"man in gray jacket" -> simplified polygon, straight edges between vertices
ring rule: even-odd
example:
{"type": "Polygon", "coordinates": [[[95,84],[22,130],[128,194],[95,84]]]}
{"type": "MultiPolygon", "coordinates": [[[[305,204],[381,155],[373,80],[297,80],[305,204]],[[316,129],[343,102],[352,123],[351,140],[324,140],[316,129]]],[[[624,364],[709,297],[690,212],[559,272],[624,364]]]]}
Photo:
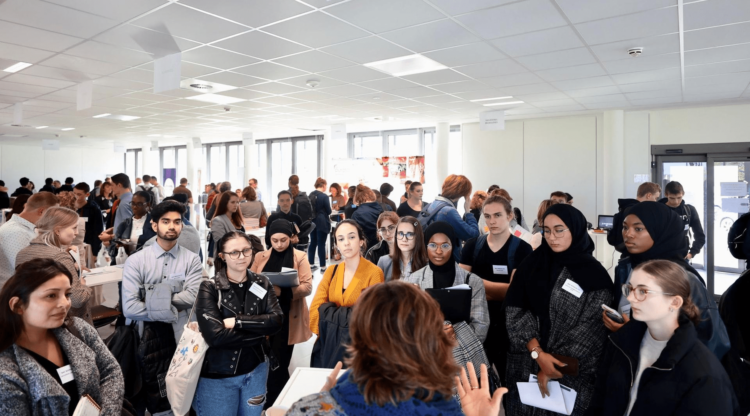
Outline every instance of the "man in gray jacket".
{"type": "Polygon", "coordinates": [[[180,339],[190,311],[193,305],[201,282],[202,270],[198,255],[180,246],[177,242],[183,227],[182,220],[184,206],[174,201],[167,201],[156,206],[151,212],[153,229],[157,234],[156,243],[130,256],[125,263],[122,285],[122,299],[123,311],[126,318],[137,321],[161,322],[172,323],[176,342],[180,339]]]}

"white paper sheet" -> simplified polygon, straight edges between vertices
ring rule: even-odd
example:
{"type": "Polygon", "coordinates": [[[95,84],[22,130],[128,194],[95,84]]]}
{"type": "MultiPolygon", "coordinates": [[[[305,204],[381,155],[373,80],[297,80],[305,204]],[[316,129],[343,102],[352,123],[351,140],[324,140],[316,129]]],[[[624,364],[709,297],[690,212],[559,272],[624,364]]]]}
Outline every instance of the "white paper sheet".
{"type": "Polygon", "coordinates": [[[573,412],[577,393],[576,391],[555,381],[549,381],[547,386],[551,396],[542,397],[537,381],[537,377],[534,374],[530,375],[528,383],[517,382],[520,396],[522,403],[524,404],[559,413],[569,415],[573,412]]]}
{"type": "Polygon", "coordinates": [[[750,209],[750,199],[746,198],[722,198],[722,211],[726,212],[739,213],[747,213],[750,209]]]}
{"type": "Polygon", "coordinates": [[[721,196],[744,196],[748,195],[748,184],[745,182],[720,182],[721,196]]]}
{"type": "Polygon", "coordinates": [[[444,289],[457,290],[471,290],[471,287],[467,284],[462,284],[458,285],[446,288],[444,289]]]}

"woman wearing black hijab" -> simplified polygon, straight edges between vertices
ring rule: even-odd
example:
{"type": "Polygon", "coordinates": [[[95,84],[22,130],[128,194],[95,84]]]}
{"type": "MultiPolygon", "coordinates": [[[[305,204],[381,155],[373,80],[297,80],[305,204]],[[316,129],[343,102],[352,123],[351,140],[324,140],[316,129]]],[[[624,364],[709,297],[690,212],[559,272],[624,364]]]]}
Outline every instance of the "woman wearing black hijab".
{"type": "Polygon", "coordinates": [[[292,356],[294,345],[308,340],[312,335],[309,325],[309,312],[305,298],[312,293],[312,274],[310,264],[306,253],[293,248],[291,242],[293,234],[293,226],[291,222],[284,220],[273,221],[268,230],[272,247],[268,250],[258,253],[251,267],[251,271],[260,274],[270,272],[281,272],[283,267],[297,270],[300,284],[296,287],[282,288],[274,285],[274,289],[280,304],[284,317],[281,331],[271,337],[271,345],[279,361],[279,368],[269,373],[267,387],[266,408],[272,405],[289,379],[289,373],[288,369],[292,356]]]}
{"type": "MultiPolygon", "coordinates": [[[[630,319],[630,302],[620,293],[622,285],[629,282],[632,270],[640,264],[650,260],[669,260],[683,267],[687,273],[691,288],[690,297],[701,313],[701,319],[697,329],[699,339],[721,360],[730,347],[728,336],[715,301],[708,293],[703,280],[695,269],[684,260],[684,221],[672,210],[660,202],[644,201],[629,209],[623,222],[623,240],[629,256],[621,260],[615,270],[615,289],[614,296],[618,311],[627,323],[630,319]]],[[[614,332],[624,325],[613,321],[602,312],[604,324],[614,332]]]]}
{"type": "Polygon", "coordinates": [[[572,415],[582,415],[593,397],[597,366],[607,334],[605,326],[599,319],[602,304],[612,305],[612,281],[607,272],[592,255],[595,245],[587,233],[586,220],[582,213],[570,205],[556,204],[547,210],[542,219],[544,239],[540,247],[524,260],[516,271],[505,300],[507,326],[510,342],[506,375],[509,392],[505,408],[507,415],[552,415],[556,413],[521,404],[516,382],[528,382],[531,374],[538,376],[539,388],[543,395],[548,394],[547,381],[558,378],[559,383],[575,390],[577,395],[572,415]],[[578,374],[572,374],[576,361],[578,365],[578,374]]]}

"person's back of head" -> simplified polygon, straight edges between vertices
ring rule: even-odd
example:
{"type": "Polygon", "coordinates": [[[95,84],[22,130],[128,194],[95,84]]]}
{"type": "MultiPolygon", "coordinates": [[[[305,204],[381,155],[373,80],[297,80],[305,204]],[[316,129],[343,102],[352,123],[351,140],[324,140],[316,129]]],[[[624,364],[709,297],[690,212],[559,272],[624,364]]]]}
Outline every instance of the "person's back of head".
{"type": "Polygon", "coordinates": [[[254,201],[257,199],[257,195],[255,190],[252,186],[248,186],[243,189],[241,193],[242,197],[243,198],[247,201],[254,201]]]}
{"type": "Polygon", "coordinates": [[[188,179],[186,178],[181,178],[180,181],[180,185],[183,186],[187,186],[188,183],[188,179]]]}
{"type": "Polygon", "coordinates": [[[474,192],[474,194],[471,199],[470,205],[470,209],[473,210],[477,209],[481,209],[484,201],[487,199],[488,195],[486,192],[479,190],[474,192]]]}
{"type": "Polygon", "coordinates": [[[53,179],[51,178],[46,178],[45,181],[45,185],[50,186],[52,185],[53,181],[53,179]]]}
{"type": "Polygon", "coordinates": [[[150,182],[151,176],[147,174],[145,174],[142,176],[142,180],[144,184],[148,184],[150,182]]]}
{"type": "Polygon", "coordinates": [[[4,187],[6,186],[4,181],[2,180],[0,180],[0,186],[4,187]]]}
{"type": "Polygon", "coordinates": [[[356,193],[356,186],[349,186],[348,189],[348,197],[353,199],[356,193]]]}
{"type": "Polygon", "coordinates": [[[380,192],[382,196],[388,197],[394,189],[394,188],[391,184],[387,183],[383,183],[380,187],[380,192]]]}
{"type": "Polygon", "coordinates": [[[375,195],[375,201],[379,203],[382,203],[382,194],[377,190],[372,190],[372,191],[375,195]]]}
{"type": "Polygon", "coordinates": [[[442,187],[441,196],[451,200],[456,200],[462,197],[469,198],[471,193],[472,187],[471,181],[466,176],[451,174],[444,181],[442,187]]]}
{"type": "Polygon", "coordinates": [[[94,185],[95,188],[99,188],[103,182],[100,180],[95,180],[94,185]]]}
{"type": "Polygon", "coordinates": [[[26,187],[28,185],[29,181],[29,179],[25,177],[22,177],[19,181],[19,182],[22,187],[26,187]]]}
{"type": "Polygon", "coordinates": [[[652,200],[656,201],[661,193],[661,188],[658,184],[651,182],[645,182],[638,186],[637,195],[637,200],[652,200]]]}
{"type": "Polygon", "coordinates": [[[291,175],[288,181],[288,185],[292,194],[293,199],[296,198],[300,191],[299,188],[299,177],[296,175],[291,175]]]}
{"type": "Polygon", "coordinates": [[[74,181],[75,180],[71,177],[67,177],[65,180],[65,184],[68,185],[72,185],[74,181]]]}
{"type": "Polygon", "coordinates": [[[222,182],[219,187],[219,192],[220,194],[231,190],[232,187],[230,182],[228,181],[224,181],[226,182],[222,182]]]}
{"type": "Polygon", "coordinates": [[[543,217],[545,213],[549,208],[550,207],[556,203],[556,202],[551,199],[546,199],[548,200],[543,200],[540,204],[538,208],[537,217],[538,224],[541,226],[543,217]]]}
{"type": "Polygon", "coordinates": [[[54,194],[47,192],[41,192],[29,197],[25,205],[24,211],[36,211],[42,209],[46,210],[48,208],[55,206],[59,204],[59,198],[54,194]]]}
{"type": "Polygon", "coordinates": [[[498,185],[494,184],[488,188],[487,193],[488,195],[492,193],[495,190],[501,188],[498,185]]]}
{"type": "Polygon", "coordinates": [[[123,188],[129,189],[131,187],[131,183],[128,175],[124,173],[119,173],[111,177],[112,184],[119,185],[123,188]]]}
{"type": "Polygon", "coordinates": [[[452,358],[453,342],[444,331],[444,321],[438,305],[428,294],[413,285],[398,280],[384,284],[376,285],[363,292],[353,309],[350,321],[351,344],[348,348],[349,357],[344,359],[350,368],[353,382],[358,385],[367,403],[383,406],[387,403],[402,402],[414,398],[429,402],[437,392],[447,401],[453,392],[453,376],[460,370],[452,358]]]}
{"type": "Polygon", "coordinates": [[[327,181],[321,177],[318,177],[315,182],[314,184],[314,188],[317,189],[323,187],[321,188],[325,188],[327,185],[327,181]]]}
{"type": "Polygon", "coordinates": [[[363,184],[356,185],[356,192],[354,198],[354,202],[357,206],[365,203],[374,202],[378,199],[375,194],[370,188],[363,184]]]}

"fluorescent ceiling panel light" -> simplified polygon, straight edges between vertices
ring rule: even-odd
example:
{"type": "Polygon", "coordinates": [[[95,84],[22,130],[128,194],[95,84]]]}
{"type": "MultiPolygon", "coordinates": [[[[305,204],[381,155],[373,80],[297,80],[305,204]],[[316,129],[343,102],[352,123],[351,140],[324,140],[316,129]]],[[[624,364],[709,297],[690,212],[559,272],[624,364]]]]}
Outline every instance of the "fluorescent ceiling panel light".
{"type": "Polygon", "coordinates": [[[148,137],[160,137],[163,135],[159,134],[152,134],[150,135],[146,136],[148,137]]]}
{"type": "Polygon", "coordinates": [[[111,118],[113,118],[123,121],[130,121],[135,120],[141,118],[137,116],[119,115],[121,116],[116,115],[111,118]]]}
{"type": "Polygon", "coordinates": [[[481,99],[469,100],[472,102],[476,102],[491,101],[498,100],[509,99],[514,98],[511,96],[504,96],[506,97],[501,97],[489,98],[481,99]]]}
{"type": "Polygon", "coordinates": [[[44,129],[49,127],[47,126],[40,126],[36,127],[36,129],[44,129]]]}
{"type": "Polygon", "coordinates": [[[109,113],[103,113],[105,114],[102,114],[98,115],[92,117],[94,118],[101,118],[106,117],[112,115],[109,113]]]}
{"type": "Polygon", "coordinates": [[[419,54],[400,57],[363,64],[366,66],[394,76],[403,76],[429,72],[448,68],[447,67],[431,59],[419,54]]]}
{"type": "Polygon", "coordinates": [[[76,129],[74,128],[62,128],[61,131],[70,131],[76,129]]]}
{"type": "Polygon", "coordinates": [[[488,104],[484,104],[484,106],[496,106],[507,105],[518,104],[522,104],[525,102],[521,101],[512,101],[510,102],[505,102],[488,104]]]}
{"type": "Polygon", "coordinates": [[[13,73],[20,71],[31,66],[33,64],[23,62],[19,62],[3,70],[4,72],[13,73]]]}
{"type": "Polygon", "coordinates": [[[239,102],[246,101],[247,100],[231,97],[225,96],[217,94],[203,94],[186,98],[188,99],[216,104],[231,104],[239,102]]]}

